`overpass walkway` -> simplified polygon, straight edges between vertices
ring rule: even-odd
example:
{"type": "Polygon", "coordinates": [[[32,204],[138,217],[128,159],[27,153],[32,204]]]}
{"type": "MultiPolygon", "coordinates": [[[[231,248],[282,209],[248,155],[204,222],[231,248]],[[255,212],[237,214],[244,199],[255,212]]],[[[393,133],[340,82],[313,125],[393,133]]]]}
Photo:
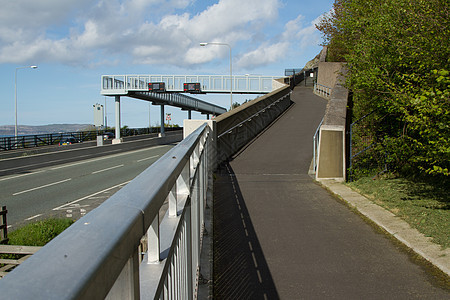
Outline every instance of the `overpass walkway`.
{"type": "Polygon", "coordinates": [[[312,137],[324,113],[326,101],[312,93],[311,88],[295,87],[292,96],[293,105],[269,128],[230,161],[218,168],[214,188],[214,286],[213,299],[436,299],[448,299],[449,293],[435,284],[424,268],[412,262],[408,254],[398,248],[383,234],[379,232],[313,181],[308,172],[312,156],[312,137]]]}

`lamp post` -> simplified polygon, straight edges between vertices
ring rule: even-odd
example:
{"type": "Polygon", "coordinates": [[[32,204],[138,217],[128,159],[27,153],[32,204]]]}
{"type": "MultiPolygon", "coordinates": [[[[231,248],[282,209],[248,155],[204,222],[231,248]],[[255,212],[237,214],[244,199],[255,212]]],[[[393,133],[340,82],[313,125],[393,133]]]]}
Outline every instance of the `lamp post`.
{"type": "Polygon", "coordinates": [[[20,69],[24,69],[28,68],[35,69],[38,67],[34,65],[31,66],[17,67],[15,70],[15,138],[16,148],[17,146],[18,127],[18,119],[17,114],[18,116],[17,107],[17,71],[20,69]]]}
{"type": "Polygon", "coordinates": [[[233,104],[232,95],[233,87],[232,68],[232,49],[230,45],[226,43],[212,42],[207,42],[205,43],[200,43],[200,46],[215,45],[222,45],[227,46],[229,47],[230,57],[230,110],[234,109],[233,108],[233,104]]]}

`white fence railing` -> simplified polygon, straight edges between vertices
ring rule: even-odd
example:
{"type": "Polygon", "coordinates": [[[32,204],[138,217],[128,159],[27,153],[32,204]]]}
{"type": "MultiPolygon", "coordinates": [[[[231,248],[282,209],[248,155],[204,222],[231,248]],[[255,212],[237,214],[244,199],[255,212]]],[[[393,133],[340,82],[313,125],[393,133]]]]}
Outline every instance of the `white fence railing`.
{"type": "Polygon", "coordinates": [[[326,86],[321,84],[315,83],[314,86],[314,92],[315,94],[323,97],[327,99],[329,99],[331,96],[332,88],[326,86]]]}
{"type": "MultiPolygon", "coordinates": [[[[164,82],[168,92],[184,92],[184,83],[200,83],[202,92],[213,93],[230,93],[231,83],[229,75],[102,75],[101,95],[121,94],[125,94],[131,91],[148,91],[148,84],[152,82],[164,82]]],[[[263,94],[270,93],[273,89],[273,81],[280,78],[277,76],[246,75],[232,75],[232,88],[233,92],[238,93],[244,93],[263,94]]]]}
{"type": "Polygon", "coordinates": [[[212,156],[208,153],[211,149],[211,130],[205,123],[168,152],[155,163],[97,208],[79,220],[0,281],[0,298],[5,299],[183,299],[195,299],[198,284],[199,264],[204,222],[204,212],[211,176],[212,156]],[[168,202],[168,209],[163,213],[162,207],[168,202]]]}

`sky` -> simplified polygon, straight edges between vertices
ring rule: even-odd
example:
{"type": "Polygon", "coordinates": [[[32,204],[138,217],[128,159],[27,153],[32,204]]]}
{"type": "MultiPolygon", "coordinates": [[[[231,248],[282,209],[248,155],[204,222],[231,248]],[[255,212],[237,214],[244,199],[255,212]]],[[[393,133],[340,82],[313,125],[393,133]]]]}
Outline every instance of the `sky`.
{"type": "MultiPolygon", "coordinates": [[[[201,42],[216,42],[229,44],[232,48],[233,75],[253,74],[283,77],[286,68],[301,68],[321,51],[322,36],[313,26],[332,8],[333,0],[125,0],[0,0],[0,121],[0,125],[13,125],[15,121],[15,86],[17,90],[18,125],[74,124],[94,124],[93,104],[99,103],[105,106],[108,126],[114,126],[114,98],[100,95],[101,75],[153,74],[158,75],[229,75],[229,48],[220,46],[199,47],[201,42]],[[34,70],[27,66],[38,66],[34,70]]],[[[121,97],[121,124],[134,128],[159,125],[160,108],[145,101],[121,97]]],[[[223,107],[229,107],[229,95],[209,94],[197,97],[223,107]]],[[[165,113],[172,113],[172,123],[181,125],[188,114],[178,108],[166,106],[165,113]]],[[[233,95],[233,101],[241,103],[258,95],[233,95]]],[[[193,112],[192,119],[205,119],[205,115],[193,112]]]]}

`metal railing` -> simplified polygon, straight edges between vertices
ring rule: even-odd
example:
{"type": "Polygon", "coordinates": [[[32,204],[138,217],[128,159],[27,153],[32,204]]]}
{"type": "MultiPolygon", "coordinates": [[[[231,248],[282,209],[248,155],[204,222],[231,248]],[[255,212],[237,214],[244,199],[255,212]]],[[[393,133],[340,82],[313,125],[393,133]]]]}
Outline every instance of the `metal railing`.
{"type": "Polygon", "coordinates": [[[198,282],[200,252],[203,233],[207,191],[210,187],[212,158],[209,154],[211,150],[211,131],[207,125],[203,124],[146,170],[97,208],[79,220],[0,281],[1,297],[7,299],[135,299],[143,298],[162,299],[195,299],[198,282]],[[160,216],[166,202],[169,206],[160,222],[160,216]]]}
{"type": "MultiPolygon", "coordinates": [[[[98,131],[92,130],[90,131],[64,132],[60,133],[54,133],[30,135],[21,135],[16,138],[14,136],[6,137],[0,137],[0,151],[13,150],[21,148],[31,148],[58,144],[63,138],[73,137],[79,142],[94,140],[96,141],[97,135],[101,135],[107,132],[111,132],[111,130],[100,130],[98,131]]],[[[146,134],[156,133],[160,131],[160,127],[156,127],[152,128],[121,128],[121,137],[132,136],[146,134]]],[[[165,127],[165,132],[170,131],[183,130],[180,127],[165,127]]]]}
{"type": "Polygon", "coordinates": [[[320,123],[317,128],[313,137],[313,167],[314,175],[317,170],[317,166],[318,152],[319,147],[320,129],[324,120],[323,117],[320,123]]]}
{"type": "MultiPolygon", "coordinates": [[[[237,113],[234,117],[238,121],[230,127],[218,133],[217,142],[218,143],[217,148],[218,149],[217,162],[220,163],[226,160],[233,155],[254,138],[265,128],[270,124],[288,108],[291,104],[291,92],[288,86],[278,93],[271,95],[269,99],[265,102],[264,106],[260,105],[258,109],[248,110],[244,110],[237,113]]],[[[232,118],[233,116],[228,117],[232,118]]]]}
{"type": "Polygon", "coordinates": [[[318,95],[326,98],[329,99],[331,95],[331,93],[333,89],[327,86],[317,83],[315,83],[314,86],[314,93],[318,95]]]}
{"type": "MultiPolygon", "coordinates": [[[[203,92],[212,93],[226,93],[230,91],[230,75],[102,75],[102,84],[101,95],[122,94],[126,94],[130,91],[148,91],[148,83],[155,82],[164,82],[168,92],[184,92],[184,83],[188,83],[197,82],[201,84],[201,88],[203,92]]],[[[232,75],[233,85],[233,92],[240,93],[252,93],[259,94],[271,92],[273,88],[272,81],[280,77],[255,75],[232,75]]]]}

